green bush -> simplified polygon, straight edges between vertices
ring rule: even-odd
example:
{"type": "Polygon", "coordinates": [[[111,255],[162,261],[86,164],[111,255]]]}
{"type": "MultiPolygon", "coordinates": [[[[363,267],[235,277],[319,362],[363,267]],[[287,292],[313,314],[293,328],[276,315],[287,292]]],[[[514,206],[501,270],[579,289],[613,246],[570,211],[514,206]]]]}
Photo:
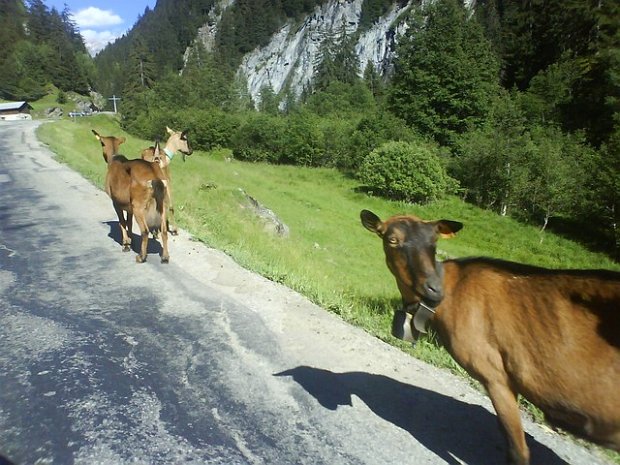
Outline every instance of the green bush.
{"type": "Polygon", "coordinates": [[[176,128],[183,130],[189,130],[189,137],[193,148],[200,150],[211,150],[223,147],[230,147],[232,136],[239,123],[241,116],[215,108],[197,110],[192,112],[182,111],[175,112],[175,116],[179,124],[176,128]]]}
{"type": "Polygon", "coordinates": [[[438,147],[419,140],[418,142],[387,142],[371,152],[364,160],[358,172],[358,179],[371,191],[382,196],[396,200],[402,200],[410,202],[425,202],[438,199],[454,188],[454,181],[448,177],[439,155],[438,147]]]}
{"type": "Polygon", "coordinates": [[[326,162],[325,157],[325,153],[321,146],[323,136],[319,126],[321,119],[315,115],[305,111],[293,113],[285,120],[285,131],[283,135],[283,151],[280,155],[279,159],[281,163],[305,166],[323,166],[326,162]]]}
{"type": "Polygon", "coordinates": [[[284,151],[284,141],[285,129],[284,120],[277,116],[259,113],[248,113],[245,119],[239,126],[232,138],[231,143],[234,157],[240,160],[251,161],[265,161],[273,163],[279,163],[281,155],[284,151]]]}
{"type": "Polygon", "coordinates": [[[339,161],[338,167],[345,170],[349,170],[353,172],[357,171],[365,158],[370,152],[388,141],[399,141],[412,142],[418,140],[419,137],[414,130],[407,126],[403,120],[392,114],[384,111],[377,111],[362,117],[353,130],[348,145],[347,150],[339,161]]]}

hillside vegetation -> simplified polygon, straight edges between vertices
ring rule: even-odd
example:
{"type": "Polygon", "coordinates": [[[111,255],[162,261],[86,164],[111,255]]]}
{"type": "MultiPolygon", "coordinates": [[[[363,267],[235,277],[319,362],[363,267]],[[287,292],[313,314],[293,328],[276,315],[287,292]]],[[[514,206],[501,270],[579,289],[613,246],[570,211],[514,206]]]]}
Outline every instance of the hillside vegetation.
{"type": "Polygon", "coordinates": [[[314,74],[300,96],[284,86],[278,95],[269,83],[264,85],[256,102],[252,100],[238,63],[249,52],[270,42],[273,34],[286,22],[302,25],[318,4],[328,4],[334,13],[343,2],[315,0],[271,1],[160,0],[153,10],[147,8],[130,31],[91,60],[68,9],[49,9],[42,0],[8,0],[0,5],[0,40],[7,45],[0,52],[0,99],[33,99],[60,89],[56,102],[61,104],[72,91],[99,90],[105,103],[112,94],[120,96],[121,127],[134,136],[152,139],[163,133],[166,124],[192,130],[198,150],[230,149],[234,159],[300,166],[335,168],[364,184],[364,190],[396,200],[428,201],[455,194],[476,206],[571,237],[618,260],[620,256],[620,98],[620,3],[611,0],[516,2],[493,0],[467,2],[475,8],[469,11],[461,0],[411,1],[363,0],[358,18],[317,36],[314,74]],[[395,36],[390,63],[371,63],[362,71],[356,45],[359,34],[397,3],[408,7],[384,33],[395,36]],[[208,47],[195,43],[198,29],[208,23],[213,33],[208,47]],[[397,166],[420,167],[413,171],[397,170],[397,166]],[[433,187],[419,192],[419,184],[433,187]]]}

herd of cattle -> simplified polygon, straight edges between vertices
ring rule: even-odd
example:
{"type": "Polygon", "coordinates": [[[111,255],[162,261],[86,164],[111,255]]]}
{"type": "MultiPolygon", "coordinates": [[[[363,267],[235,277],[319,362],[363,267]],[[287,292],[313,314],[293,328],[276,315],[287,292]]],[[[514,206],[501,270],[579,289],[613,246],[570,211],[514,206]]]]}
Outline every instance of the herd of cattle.
{"type": "Polygon", "coordinates": [[[148,232],[161,233],[162,245],[161,261],[166,264],[169,260],[167,239],[169,230],[172,235],[178,233],[174,221],[174,210],[172,202],[172,185],[170,181],[170,163],[177,150],[185,156],[193,153],[187,137],[187,131],[177,131],[167,128],[169,136],[164,148],[160,148],[159,143],[142,151],[140,159],[129,159],[119,153],[120,145],[125,142],[125,137],[101,136],[97,131],[91,130],[102,145],[103,157],[107,164],[107,171],[105,181],[105,190],[110,197],[118,217],[122,236],[123,251],[131,250],[133,215],[135,217],[141,232],[142,241],[139,253],[135,259],[139,264],[147,259],[148,232]]]}
{"type": "MultiPolygon", "coordinates": [[[[520,394],[543,411],[548,422],[576,435],[620,452],[620,273],[606,270],[553,270],[490,258],[469,258],[440,261],[436,259],[437,239],[453,237],[464,225],[448,220],[424,221],[414,216],[394,216],[384,221],[370,211],[364,210],[360,214],[362,225],[382,239],[387,266],[396,279],[404,307],[393,315],[392,335],[414,343],[430,322],[443,344],[458,363],[483,385],[491,399],[508,445],[508,464],[527,465],[530,459],[517,401],[520,394]]],[[[158,144],[143,151],[140,159],[130,160],[119,154],[119,147],[126,139],[93,133],[101,143],[107,166],[105,188],[113,203],[121,229],[123,250],[131,250],[132,216],[136,218],[143,238],[137,262],[145,262],[149,230],[158,230],[162,239],[162,262],[168,262],[167,233],[176,234],[173,213],[169,164],[177,150],[186,155],[193,153],[185,132],[167,129],[169,137],[163,149],[158,144]]]]}

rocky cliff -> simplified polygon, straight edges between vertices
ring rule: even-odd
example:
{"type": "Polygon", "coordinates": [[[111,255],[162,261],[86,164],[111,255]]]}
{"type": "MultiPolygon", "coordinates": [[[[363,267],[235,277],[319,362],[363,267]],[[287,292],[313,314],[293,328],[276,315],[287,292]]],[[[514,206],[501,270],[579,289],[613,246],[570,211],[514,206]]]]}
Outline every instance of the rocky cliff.
{"type": "MultiPolygon", "coordinates": [[[[402,20],[404,11],[421,2],[412,0],[402,6],[402,2],[395,2],[392,8],[369,28],[363,31],[358,30],[360,22],[363,0],[327,0],[324,4],[315,8],[314,12],[307,16],[301,24],[290,21],[275,33],[267,46],[253,50],[243,58],[239,71],[246,79],[249,92],[255,102],[260,102],[260,90],[269,85],[276,94],[285,90],[298,97],[312,80],[318,61],[319,51],[324,40],[328,37],[337,36],[345,27],[348,36],[357,37],[356,49],[360,63],[359,76],[370,63],[381,76],[389,73],[393,58],[394,43],[398,36],[407,29],[402,20]]],[[[199,30],[197,40],[208,50],[212,50],[222,12],[235,2],[232,0],[220,0],[209,15],[209,21],[199,30]]]]}

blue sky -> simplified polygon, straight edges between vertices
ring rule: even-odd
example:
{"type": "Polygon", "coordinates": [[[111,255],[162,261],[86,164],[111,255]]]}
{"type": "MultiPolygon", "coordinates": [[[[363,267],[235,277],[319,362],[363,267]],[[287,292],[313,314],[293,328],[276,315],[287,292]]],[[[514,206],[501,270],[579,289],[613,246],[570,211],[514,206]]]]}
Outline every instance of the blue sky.
{"type": "Polygon", "coordinates": [[[61,12],[66,4],[73,15],[75,21],[84,39],[89,52],[93,55],[103,48],[108,43],[121,36],[131,28],[137,20],[139,15],[143,14],[146,7],[153,9],[157,0],[43,0],[50,9],[54,7],[61,12]]]}

